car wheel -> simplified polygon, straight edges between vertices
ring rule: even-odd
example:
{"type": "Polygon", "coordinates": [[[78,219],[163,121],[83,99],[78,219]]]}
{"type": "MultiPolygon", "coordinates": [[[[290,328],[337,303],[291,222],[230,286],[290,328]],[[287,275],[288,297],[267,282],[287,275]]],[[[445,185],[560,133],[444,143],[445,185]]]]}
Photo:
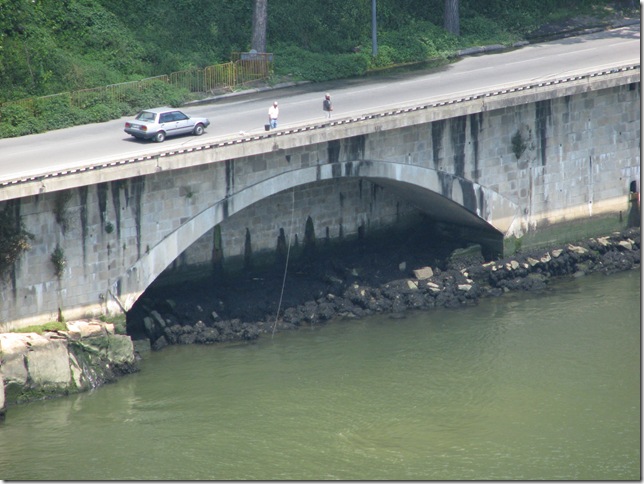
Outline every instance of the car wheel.
{"type": "Polygon", "coordinates": [[[164,141],[166,136],[164,131],[159,131],[153,138],[155,142],[160,143],[164,141]]]}
{"type": "Polygon", "coordinates": [[[201,136],[204,132],[204,127],[202,124],[198,124],[194,127],[193,134],[197,136],[201,136]]]}

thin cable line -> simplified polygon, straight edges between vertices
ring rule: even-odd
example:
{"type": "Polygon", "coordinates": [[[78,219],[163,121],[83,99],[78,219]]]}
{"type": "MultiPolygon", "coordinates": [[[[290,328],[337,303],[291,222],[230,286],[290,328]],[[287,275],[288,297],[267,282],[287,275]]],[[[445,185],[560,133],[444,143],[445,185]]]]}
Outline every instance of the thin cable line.
{"type": "Polygon", "coordinates": [[[294,216],[294,187],[292,190],[292,207],[291,220],[287,250],[285,266],[282,285],[281,292],[276,315],[274,324],[272,330],[271,338],[273,338],[278,320],[282,302],[284,291],[289,259],[290,255],[291,242],[291,238],[293,230],[294,216]]]}

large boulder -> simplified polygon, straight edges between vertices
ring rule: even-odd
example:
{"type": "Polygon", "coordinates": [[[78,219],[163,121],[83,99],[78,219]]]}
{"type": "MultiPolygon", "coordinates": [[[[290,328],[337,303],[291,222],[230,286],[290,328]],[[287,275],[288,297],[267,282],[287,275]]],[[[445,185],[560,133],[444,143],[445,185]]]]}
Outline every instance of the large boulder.
{"type": "Polygon", "coordinates": [[[67,330],[58,332],[46,332],[42,335],[35,333],[0,333],[0,379],[1,385],[0,416],[6,405],[80,392],[114,380],[119,375],[136,371],[136,362],[133,344],[129,336],[115,334],[113,325],[94,321],[77,321],[67,323],[67,330]]]}
{"type": "Polygon", "coordinates": [[[67,340],[51,338],[33,333],[2,333],[0,337],[0,349],[2,353],[2,369],[5,399],[7,404],[17,403],[59,394],[64,395],[74,388],[70,366],[67,340]]]}

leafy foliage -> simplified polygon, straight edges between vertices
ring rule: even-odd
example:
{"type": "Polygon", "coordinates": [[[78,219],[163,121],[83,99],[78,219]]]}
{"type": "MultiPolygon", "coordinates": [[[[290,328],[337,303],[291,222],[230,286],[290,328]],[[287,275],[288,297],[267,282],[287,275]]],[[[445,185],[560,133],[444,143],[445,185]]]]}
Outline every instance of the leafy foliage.
{"type": "Polygon", "coordinates": [[[7,271],[20,257],[24,252],[30,249],[30,242],[35,236],[28,232],[25,228],[15,209],[14,205],[10,203],[0,213],[0,276],[4,275],[7,271]]]}
{"type": "Polygon", "coordinates": [[[150,106],[163,105],[179,106],[192,97],[186,89],[180,89],[161,81],[151,81],[145,90],[132,89],[121,94],[118,98],[107,93],[92,93],[87,96],[78,104],[73,104],[69,93],[38,98],[21,104],[9,103],[0,107],[0,138],[19,136],[38,133],[78,125],[106,121],[126,115],[130,115],[150,106]]]}
{"type": "Polygon", "coordinates": [[[369,57],[364,54],[342,54],[336,55],[312,52],[295,46],[287,45],[280,48],[280,55],[275,58],[275,72],[297,79],[317,81],[346,78],[363,74],[367,71],[369,64],[369,57]]]}
{"type": "Polygon", "coordinates": [[[54,267],[54,273],[59,280],[62,276],[65,268],[67,264],[67,260],[63,248],[57,243],[56,247],[52,253],[50,258],[52,263],[54,267]]]}

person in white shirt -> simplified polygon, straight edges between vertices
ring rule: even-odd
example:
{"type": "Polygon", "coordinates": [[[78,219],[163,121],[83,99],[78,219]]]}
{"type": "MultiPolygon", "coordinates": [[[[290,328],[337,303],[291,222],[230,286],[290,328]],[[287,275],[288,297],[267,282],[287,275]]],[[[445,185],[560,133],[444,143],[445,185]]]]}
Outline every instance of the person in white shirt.
{"type": "Polygon", "coordinates": [[[279,102],[275,101],[268,111],[269,122],[271,129],[275,129],[277,126],[277,121],[279,113],[278,103],[279,102]]]}

